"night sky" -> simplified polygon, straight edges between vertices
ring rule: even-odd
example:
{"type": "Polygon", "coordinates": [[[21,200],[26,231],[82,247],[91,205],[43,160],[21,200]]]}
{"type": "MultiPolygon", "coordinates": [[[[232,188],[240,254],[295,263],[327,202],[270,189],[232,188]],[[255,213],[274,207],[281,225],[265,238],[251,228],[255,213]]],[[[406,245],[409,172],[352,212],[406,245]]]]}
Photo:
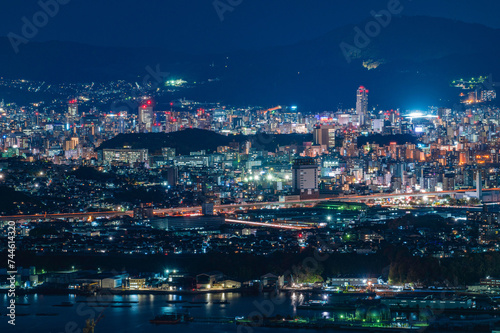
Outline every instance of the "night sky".
{"type": "MultiPolygon", "coordinates": [[[[389,0],[226,0],[220,0],[221,3],[241,3],[225,13],[222,22],[213,5],[213,0],[79,0],[63,0],[70,3],[61,6],[59,13],[49,20],[48,24],[41,29],[33,40],[44,41],[51,40],[72,41],[95,45],[118,46],[159,46],[179,51],[197,53],[209,53],[261,48],[277,45],[292,44],[302,40],[315,38],[339,26],[358,23],[369,16],[371,10],[377,11],[386,8],[389,0]]],[[[402,15],[420,15],[442,17],[483,24],[495,28],[500,28],[498,17],[500,10],[500,2],[491,0],[401,0],[404,10],[402,15]]],[[[30,19],[41,8],[35,0],[19,0],[17,1],[2,1],[0,8],[0,35],[6,36],[9,32],[20,33],[23,15],[30,19]]]]}

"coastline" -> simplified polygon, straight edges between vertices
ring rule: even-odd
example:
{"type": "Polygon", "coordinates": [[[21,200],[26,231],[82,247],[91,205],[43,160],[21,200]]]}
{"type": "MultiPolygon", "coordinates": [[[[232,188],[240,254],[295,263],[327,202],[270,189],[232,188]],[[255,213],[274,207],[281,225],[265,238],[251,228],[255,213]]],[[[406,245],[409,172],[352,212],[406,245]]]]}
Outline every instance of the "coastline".
{"type": "MultiPolygon", "coordinates": [[[[189,295],[212,294],[218,294],[230,292],[233,293],[253,293],[241,288],[215,289],[199,290],[179,290],[173,291],[167,290],[133,289],[102,289],[98,291],[92,292],[73,289],[62,289],[42,288],[36,289],[16,289],[18,295],[28,295],[32,294],[49,295],[66,295],[70,294],[83,296],[108,295],[189,295]]],[[[8,293],[8,289],[0,289],[0,294],[4,294],[8,293]]]]}

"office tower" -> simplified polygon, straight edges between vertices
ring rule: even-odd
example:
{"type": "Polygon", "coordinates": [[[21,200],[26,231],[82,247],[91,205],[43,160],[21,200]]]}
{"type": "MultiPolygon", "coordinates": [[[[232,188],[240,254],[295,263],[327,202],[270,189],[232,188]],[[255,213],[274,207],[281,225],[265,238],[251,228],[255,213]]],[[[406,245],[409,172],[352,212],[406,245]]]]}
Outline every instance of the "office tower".
{"type": "Polygon", "coordinates": [[[76,99],[72,99],[68,101],[68,118],[75,120],[75,119],[78,115],[78,102],[76,99]]]}
{"type": "Polygon", "coordinates": [[[179,178],[178,175],[178,168],[176,167],[169,167],[165,169],[167,184],[170,186],[176,186],[178,183],[179,178]]]}
{"type": "Polygon", "coordinates": [[[292,189],[294,193],[300,195],[301,199],[310,198],[315,198],[319,197],[318,182],[318,166],[315,160],[312,158],[305,157],[307,158],[297,158],[294,162],[292,169],[292,189]]]}
{"type": "Polygon", "coordinates": [[[139,131],[142,132],[151,132],[152,130],[153,125],[154,121],[154,115],[152,102],[149,99],[148,101],[139,107],[138,119],[139,131]]]}
{"type": "Polygon", "coordinates": [[[131,164],[139,162],[143,163],[148,161],[148,149],[132,149],[124,148],[122,149],[103,149],[102,154],[102,160],[105,164],[118,163],[124,163],[131,164]]]}
{"type": "Polygon", "coordinates": [[[319,125],[314,128],[313,135],[313,139],[315,144],[320,145],[324,145],[328,147],[326,148],[335,147],[335,126],[331,125],[319,125]]]}
{"type": "Polygon", "coordinates": [[[368,119],[368,93],[369,91],[364,86],[360,86],[357,91],[356,112],[356,113],[359,117],[359,120],[360,126],[365,125],[368,119]]]}

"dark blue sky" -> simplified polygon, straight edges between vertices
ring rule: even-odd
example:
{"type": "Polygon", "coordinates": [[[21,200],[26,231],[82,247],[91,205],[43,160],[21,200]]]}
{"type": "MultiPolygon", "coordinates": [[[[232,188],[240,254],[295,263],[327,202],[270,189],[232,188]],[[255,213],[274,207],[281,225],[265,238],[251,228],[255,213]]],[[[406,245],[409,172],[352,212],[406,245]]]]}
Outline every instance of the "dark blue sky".
{"type": "MultiPolygon", "coordinates": [[[[48,24],[41,29],[34,39],[39,41],[54,40],[73,41],[96,45],[123,46],[159,46],[181,51],[201,53],[261,48],[276,45],[290,44],[306,39],[312,39],[340,26],[359,22],[368,17],[371,10],[378,11],[387,7],[389,0],[244,0],[230,12],[226,12],[222,22],[210,0],[65,0],[70,2],[61,6],[59,13],[49,20],[48,24]]],[[[421,15],[442,17],[483,24],[495,28],[500,28],[498,17],[500,10],[500,2],[492,0],[400,0],[404,8],[402,15],[421,15]]],[[[0,5],[0,35],[6,36],[10,31],[20,35],[22,24],[21,18],[25,16],[30,20],[40,7],[35,0],[17,0],[15,1],[2,1],[0,5]]],[[[237,3],[241,0],[219,0],[223,3],[237,3]]]]}

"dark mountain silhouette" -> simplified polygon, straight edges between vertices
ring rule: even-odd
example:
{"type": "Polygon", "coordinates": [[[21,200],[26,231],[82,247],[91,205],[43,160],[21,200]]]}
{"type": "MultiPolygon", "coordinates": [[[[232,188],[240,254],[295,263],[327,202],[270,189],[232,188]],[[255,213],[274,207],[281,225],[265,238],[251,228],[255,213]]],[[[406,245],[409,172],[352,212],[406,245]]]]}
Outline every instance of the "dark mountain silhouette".
{"type": "Polygon", "coordinates": [[[129,147],[136,149],[148,149],[151,154],[161,154],[161,147],[168,147],[175,148],[177,154],[184,155],[201,150],[205,150],[209,153],[216,152],[217,146],[226,146],[233,142],[241,143],[250,140],[253,147],[258,146],[273,151],[279,146],[295,144],[302,144],[303,142],[312,140],[312,135],[290,134],[273,135],[261,134],[248,136],[242,135],[225,136],[212,131],[197,129],[188,129],[177,132],[165,133],[129,134],[121,134],[111,139],[104,142],[99,146],[98,150],[107,149],[129,147]]]}
{"type": "Polygon", "coordinates": [[[396,142],[396,144],[401,145],[408,143],[416,144],[419,143],[418,138],[412,135],[408,134],[398,134],[390,135],[374,134],[367,136],[359,136],[357,139],[357,144],[358,148],[359,148],[367,144],[371,144],[373,143],[378,144],[381,146],[385,146],[389,145],[393,142],[396,142]]]}
{"type": "Polygon", "coordinates": [[[20,51],[16,55],[7,37],[0,37],[0,75],[10,78],[20,78],[40,80],[51,82],[79,82],[100,81],[120,79],[133,80],[141,80],[146,75],[148,66],[154,69],[159,65],[162,72],[170,72],[173,76],[177,70],[184,73],[191,72],[206,76],[201,67],[204,61],[199,57],[170,51],[162,48],[110,47],[91,46],[77,43],[52,41],[48,42],[30,42],[19,47],[20,51]]]}
{"type": "Polygon", "coordinates": [[[158,64],[162,70],[191,81],[206,82],[182,93],[185,97],[203,101],[219,101],[235,104],[271,105],[280,104],[297,104],[302,111],[329,109],[336,109],[339,104],[345,107],[355,107],[355,89],[362,84],[370,88],[370,106],[378,106],[382,108],[422,108],[431,105],[451,106],[458,101],[458,91],[448,86],[451,80],[462,77],[493,74],[493,78],[500,77],[500,64],[497,60],[500,54],[500,30],[489,28],[485,26],[438,18],[422,17],[393,17],[390,24],[369,40],[367,45],[350,54],[351,62],[347,61],[340,47],[342,42],[355,46],[355,26],[362,30],[373,18],[354,26],[342,27],[314,40],[306,41],[293,45],[254,51],[244,51],[218,55],[195,56],[173,52],[160,48],[109,48],[62,42],[30,43],[20,46],[20,52],[15,54],[6,38],[0,40],[0,75],[13,78],[35,79],[49,81],[94,81],[116,79],[141,80],[147,74],[146,67],[155,68],[158,64]],[[216,78],[220,79],[212,82],[205,81],[216,78]]]}

